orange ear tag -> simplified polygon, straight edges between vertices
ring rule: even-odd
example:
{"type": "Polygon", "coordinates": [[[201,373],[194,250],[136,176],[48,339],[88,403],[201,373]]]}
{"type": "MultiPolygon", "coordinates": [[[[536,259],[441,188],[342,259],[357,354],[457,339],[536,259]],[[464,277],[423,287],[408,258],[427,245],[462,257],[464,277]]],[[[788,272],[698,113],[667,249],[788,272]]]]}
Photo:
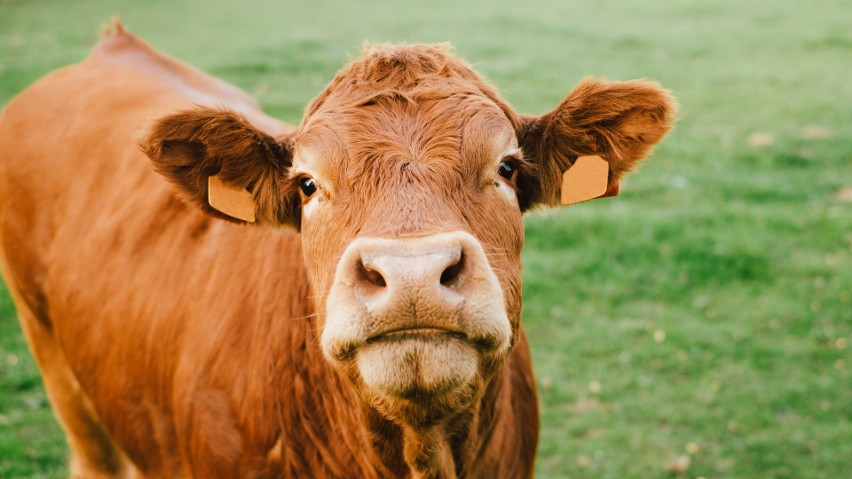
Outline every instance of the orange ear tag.
{"type": "Polygon", "coordinates": [[[208,177],[208,202],[211,207],[231,217],[248,222],[255,222],[255,213],[252,195],[244,189],[225,183],[217,175],[208,177]]]}
{"type": "Polygon", "coordinates": [[[617,192],[617,185],[614,185],[615,192],[608,191],[609,166],[607,161],[596,155],[594,156],[580,156],[571,167],[563,173],[563,180],[561,192],[561,204],[566,205],[581,202],[604,196],[614,196],[617,192]]]}

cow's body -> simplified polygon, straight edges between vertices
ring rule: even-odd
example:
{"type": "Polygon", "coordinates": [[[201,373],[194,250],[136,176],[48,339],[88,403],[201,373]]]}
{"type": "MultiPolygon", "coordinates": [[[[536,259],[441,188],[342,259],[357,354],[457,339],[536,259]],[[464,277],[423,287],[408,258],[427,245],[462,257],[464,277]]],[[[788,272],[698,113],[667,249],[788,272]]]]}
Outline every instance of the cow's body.
{"type": "MultiPolygon", "coordinates": [[[[146,477],[263,477],[283,473],[287,477],[385,477],[405,474],[399,428],[367,411],[324,361],[316,339],[311,294],[306,282],[299,237],[294,231],[239,226],[208,217],[176,198],[172,187],[154,172],[144,154],[134,145],[133,137],[150,119],[198,104],[221,105],[240,112],[266,131],[277,134],[290,128],[265,115],[243,92],[158,55],[134,38],[126,35],[106,38],[85,63],[53,73],[16,99],[8,108],[0,132],[0,145],[19,145],[1,152],[4,271],[33,349],[53,389],[82,389],[97,413],[86,418],[92,430],[102,427],[146,477]],[[74,376],[59,373],[69,366],[74,376]]],[[[477,448],[471,477],[512,477],[529,474],[537,433],[537,406],[525,340],[506,363],[505,386],[495,385],[492,401],[500,402],[501,415],[484,426],[494,438],[477,448]]],[[[58,411],[67,428],[76,422],[58,411]]]]}
{"type": "Polygon", "coordinates": [[[86,62],[53,73],[13,100],[0,119],[0,218],[3,274],[16,303],[27,338],[42,371],[51,401],[68,435],[73,455],[72,470],[82,477],[136,475],[147,477],[420,477],[458,474],[467,477],[529,477],[532,471],[538,431],[536,396],[527,343],[519,325],[504,360],[472,402],[440,424],[441,441],[413,440],[404,420],[370,405],[325,358],[318,337],[316,297],[323,297],[309,285],[300,236],[293,230],[240,226],[207,216],[180,200],[134,143],[153,119],[196,105],[223,106],[242,115],[258,129],[272,136],[290,135],[295,129],[268,117],[241,91],[158,54],[120,28],[103,40],[86,62]],[[450,465],[417,464],[418,448],[448,448],[450,465]]]}

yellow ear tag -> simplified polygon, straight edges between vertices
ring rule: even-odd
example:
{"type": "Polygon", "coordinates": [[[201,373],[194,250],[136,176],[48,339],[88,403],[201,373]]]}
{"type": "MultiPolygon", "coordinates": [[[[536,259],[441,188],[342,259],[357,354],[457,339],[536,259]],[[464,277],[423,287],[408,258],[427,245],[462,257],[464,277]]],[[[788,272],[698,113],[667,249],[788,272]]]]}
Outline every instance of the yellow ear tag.
{"type": "Polygon", "coordinates": [[[255,222],[255,213],[252,195],[244,189],[225,183],[217,175],[208,177],[208,203],[215,209],[231,217],[248,222],[255,222]]]}
{"type": "Polygon", "coordinates": [[[563,180],[561,192],[561,204],[566,205],[589,200],[600,197],[608,193],[607,188],[608,184],[609,166],[607,161],[596,155],[594,156],[580,156],[571,167],[563,173],[563,180]]]}

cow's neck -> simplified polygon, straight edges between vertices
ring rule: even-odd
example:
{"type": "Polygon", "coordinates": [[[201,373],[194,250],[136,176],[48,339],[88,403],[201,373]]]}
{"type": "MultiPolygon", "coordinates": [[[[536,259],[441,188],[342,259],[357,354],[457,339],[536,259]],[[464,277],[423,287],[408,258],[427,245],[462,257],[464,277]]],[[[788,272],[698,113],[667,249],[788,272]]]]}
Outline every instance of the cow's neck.
{"type": "Polygon", "coordinates": [[[412,473],[412,477],[416,479],[447,478],[456,478],[456,462],[452,453],[451,440],[445,426],[441,424],[422,428],[414,428],[403,425],[403,456],[412,473]]]}

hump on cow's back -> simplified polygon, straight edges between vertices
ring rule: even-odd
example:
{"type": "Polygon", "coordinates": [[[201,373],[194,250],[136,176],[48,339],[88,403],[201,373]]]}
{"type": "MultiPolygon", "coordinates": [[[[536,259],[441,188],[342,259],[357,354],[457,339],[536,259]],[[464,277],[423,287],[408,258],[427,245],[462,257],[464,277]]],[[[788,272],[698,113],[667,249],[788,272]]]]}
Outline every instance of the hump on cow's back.
{"type": "Polygon", "coordinates": [[[291,130],[289,126],[264,114],[259,105],[249,94],[237,87],[157,51],[146,42],[129,31],[119,20],[115,19],[112,25],[104,28],[101,37],[85,63],[97,67],[126,69],[130,75],[150,78],[153,82],[165,85],[164,93],[172,94],[179,93],[183,98],[169,105],[172,111],[176,108],[186,108],[196,105],[204,105],[222,107],[235,111],[259,128],[270,134],[276,135],[285,133],[291,130]]]}

